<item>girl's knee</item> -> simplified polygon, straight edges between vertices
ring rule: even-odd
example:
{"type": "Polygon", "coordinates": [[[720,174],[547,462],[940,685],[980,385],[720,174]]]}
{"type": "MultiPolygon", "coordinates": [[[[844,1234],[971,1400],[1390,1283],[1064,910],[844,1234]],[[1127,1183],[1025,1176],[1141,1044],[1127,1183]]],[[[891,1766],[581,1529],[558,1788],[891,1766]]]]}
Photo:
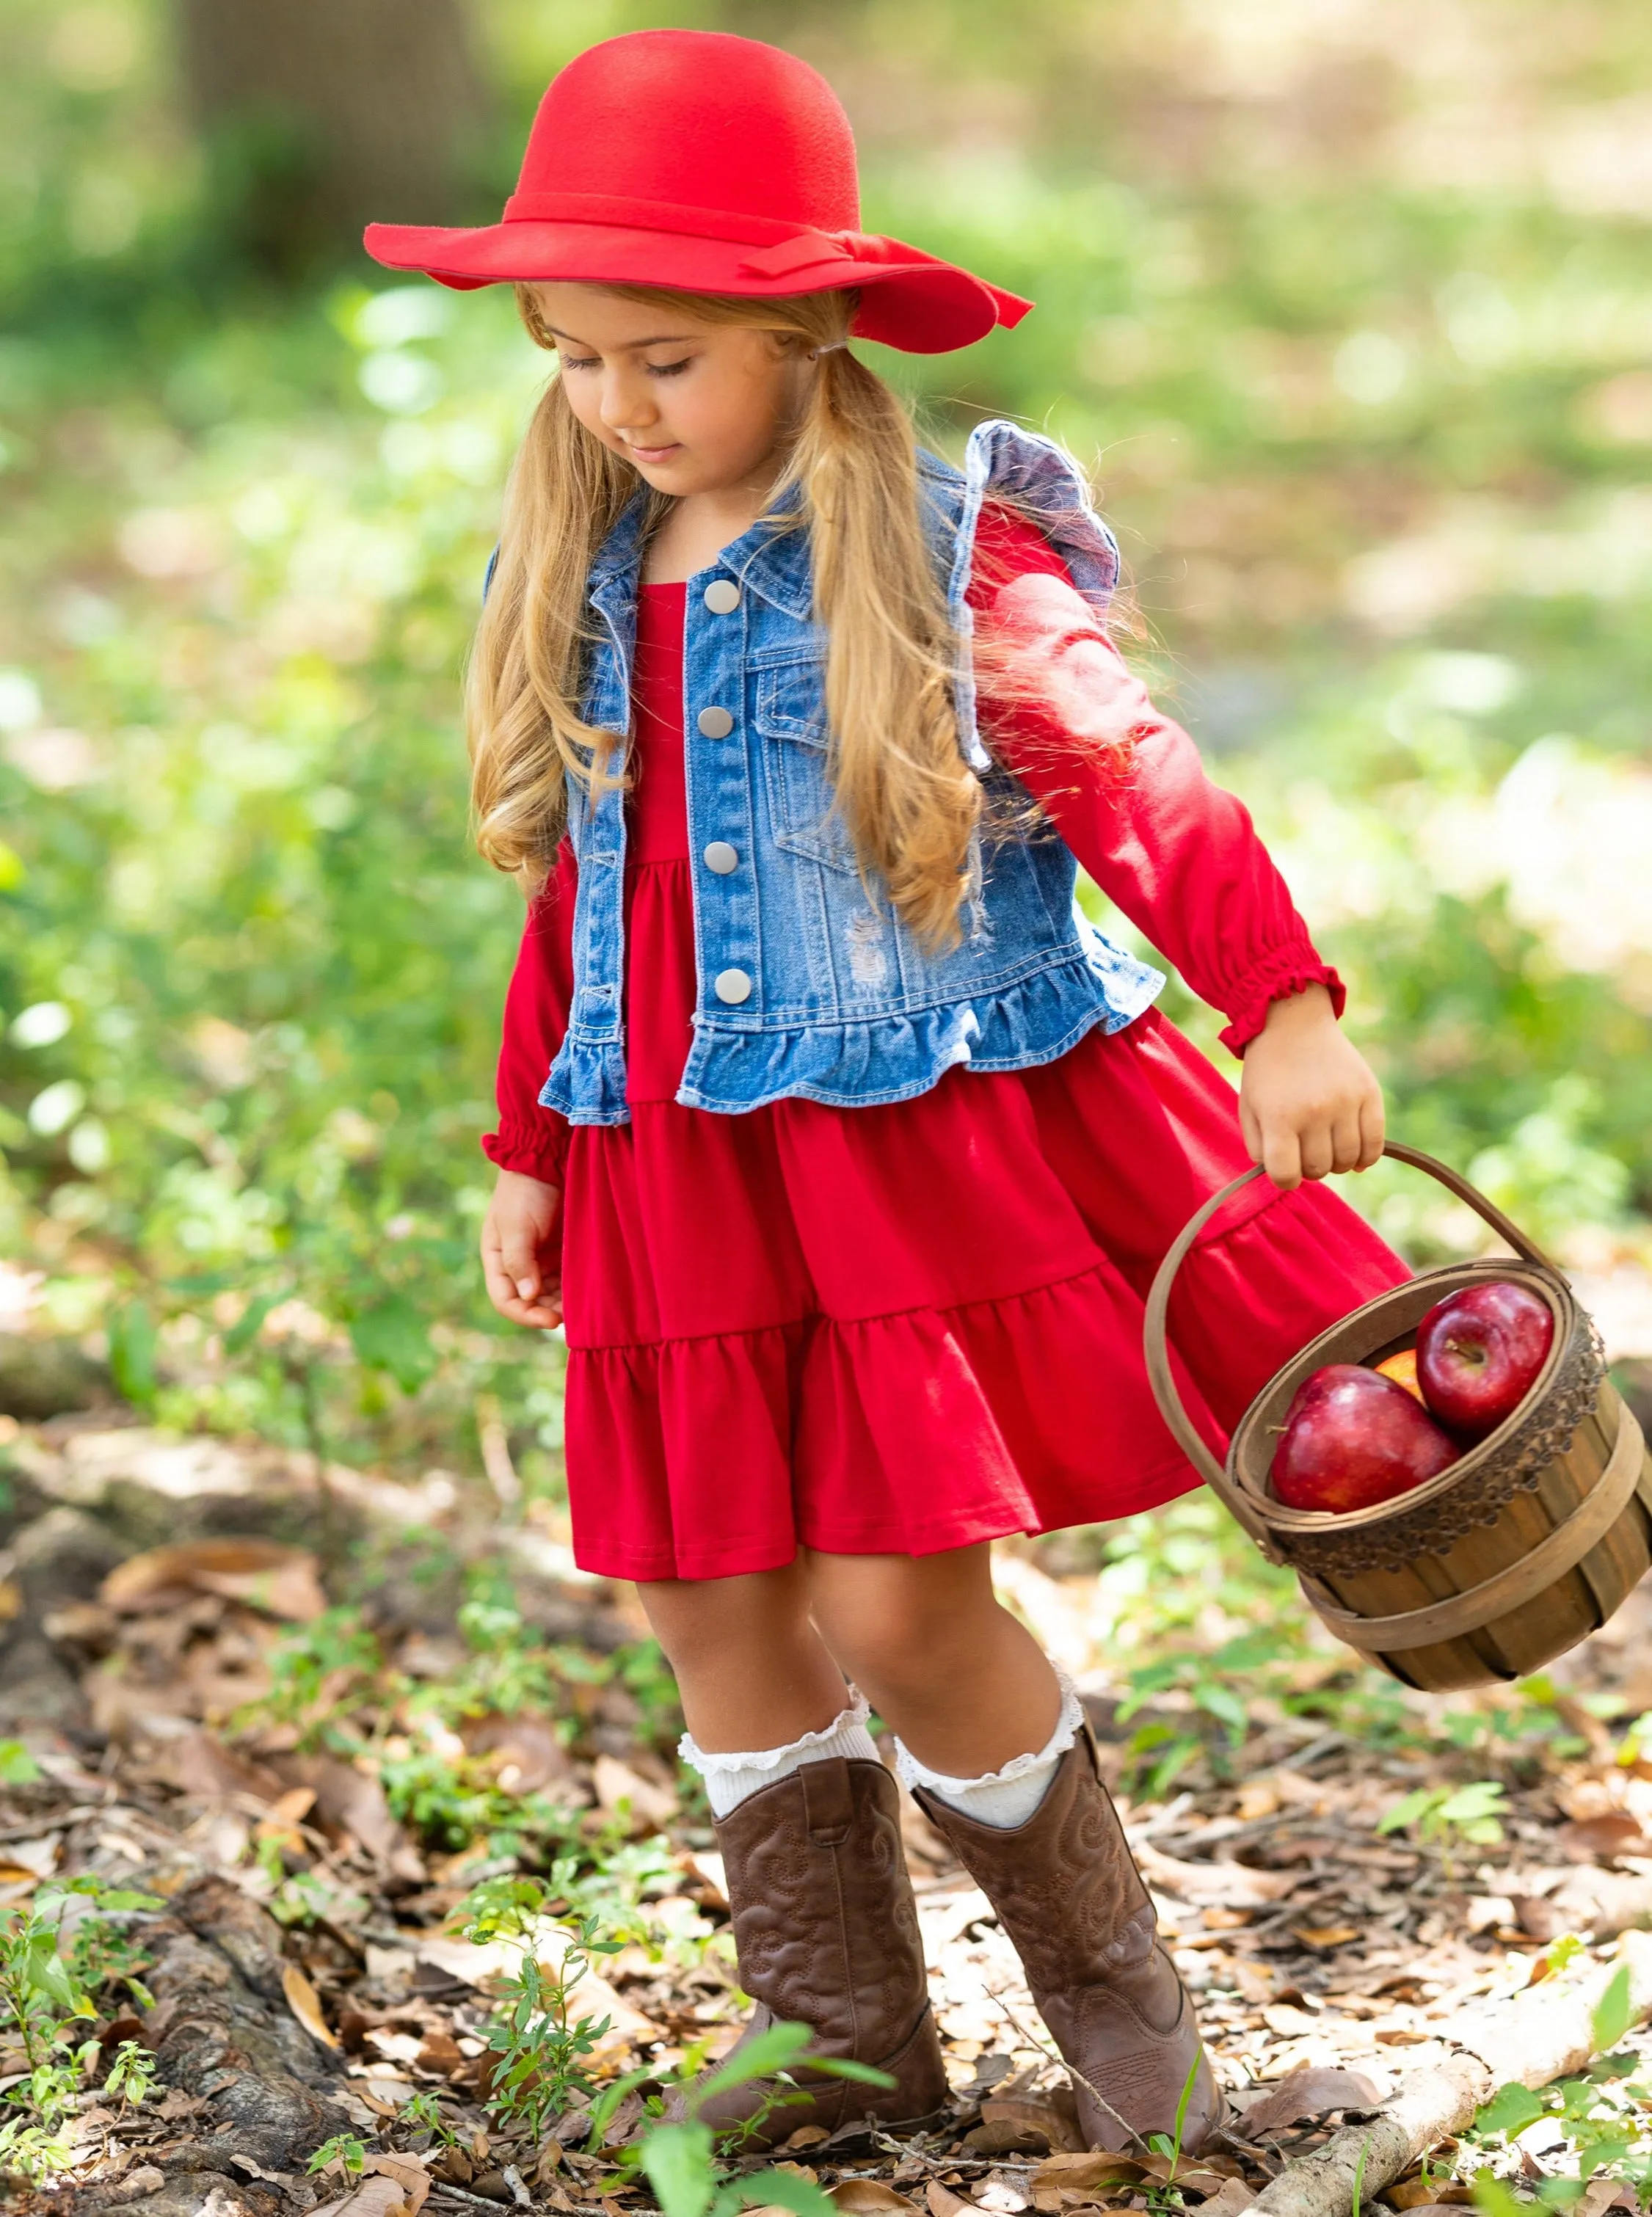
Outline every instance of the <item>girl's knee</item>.
{"type": "Polygon", "coordinates": [[[790,1569],[716,1579],[640,1582],[638,1592],[655,1635],[674,1670],[680,1672],[741,1647],[783,1653],[808,1632],[807,1603],[801,1581],[790,1569]]]}

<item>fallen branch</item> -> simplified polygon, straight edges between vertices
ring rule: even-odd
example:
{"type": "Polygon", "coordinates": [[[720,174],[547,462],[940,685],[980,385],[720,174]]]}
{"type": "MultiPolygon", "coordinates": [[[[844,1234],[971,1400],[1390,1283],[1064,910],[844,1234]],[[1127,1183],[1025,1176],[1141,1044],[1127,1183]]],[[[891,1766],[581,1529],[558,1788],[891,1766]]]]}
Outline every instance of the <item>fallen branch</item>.
{"type": "Polygon", "coordinates": [[[1358,2173],[1363,2201],[1373,2198],[1442,2140],[1465,2129],[1497,2087],[1513,2082],[1536,2089],[1586,2066],[1596,2052],[1593,2016],[1619,1966],[1628,1966],[1630,2022],[1638,2022],[1652,2014],[1652,1937],[1626,1933],[1613,1961],[1578,1979],[1546,1981],[1508,2002],[1465,2012],[1446,2037],[1461,2051],[1440,2066],[1405,2074],[1392,2097],[1365,2122],[1344,2126],[1321,2150],[1291,2163],[1260,2192],[1253,2207],[1266,2217],[1350,2217],[1358,2173]]]}

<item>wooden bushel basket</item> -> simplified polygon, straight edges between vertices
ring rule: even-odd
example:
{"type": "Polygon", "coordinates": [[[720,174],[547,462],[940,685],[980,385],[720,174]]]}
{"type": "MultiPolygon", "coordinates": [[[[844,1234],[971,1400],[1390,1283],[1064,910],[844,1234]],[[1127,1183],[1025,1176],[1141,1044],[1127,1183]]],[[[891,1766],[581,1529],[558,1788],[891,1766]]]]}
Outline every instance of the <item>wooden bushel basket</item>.
{"type": "Polygon", "coordinates": [[[1270,1560],[1292,1567],[1311,1606],[1338,1638],[1407,1684],[1439,1691],[1515,1679],[1533,1672],[1605,1624],[1652,1564],[1652,1467],[1639,1426],[1609,1380],[1599,1334],[1562,1273],[1500,1210],[1454,1171],[1423,1152],[1389,1142],[1383,1152],[1432,1176],[1489,1224],[1519,1258],[1476,1261],[1434,1269],[1383,1294],[1323,1333],[1279,1370],[1253,1403],[1234,1433],[1224,1468],[1195,1429],[1179,1395],[1166,1351],[1166,1316],[1175,1275],[1206,1223],[1259,1169],[1232,1181],[1199,1209],[1166,1256],[1148,1296],[1144,1331],[1148,1375],[1161,1412],[1187,1456],[1270,1560]],[[1548,1360],[1525,1399],[1504,1423],[1430,1481],[1393,1500],[1350,1513],[1294,1510],[1272,1498],[1268,1475],[1288,1406],[1302,1380],[1327,1362],[1377,1362],[1411,1343],[1424,1315],[1446,1294],[1487,1278],[1520,1283],[1549,1304],[1556,1324],[1548,1360]]]}

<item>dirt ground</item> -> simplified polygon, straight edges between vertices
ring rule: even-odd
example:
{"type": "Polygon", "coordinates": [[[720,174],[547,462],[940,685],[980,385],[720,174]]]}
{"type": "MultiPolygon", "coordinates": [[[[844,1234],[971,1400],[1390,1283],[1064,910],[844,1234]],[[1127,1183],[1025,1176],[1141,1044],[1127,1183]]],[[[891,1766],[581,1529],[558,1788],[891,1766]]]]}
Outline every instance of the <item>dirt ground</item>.
{"type": "MultiPolygon", "coordinates": [[[[8,1432],[1,1717],[0,1912],[15,1921],[56,1881],[89,1873],[158,1905],[119,1919],[143,1993],[108,1984],[92,2033],[108,2056],[131,2039],[152,2053],[158,2084],[140,2105],[105,2097],[96,2072],[71,2102],[67,2167],[41,2189],[53,2208],[278,2217],[348,2198],[363,2217],[424,2204],[438,2217],[504,2205],[614,2214],[647,2195],[591,2136],[579,2102],[539,2140],[488,2115],[489,2031],[510,1955],[458,1930],[460,1908],[476,1884],[571,1856],[571,1896],[621,1942],[587,1973],[572,2013],[609,2022],[593,2060],[599,2078],[729,2046],[740,2016],[714,1833],[672,1759],[671,1693],[642,1646],[634,1596],[578,1575],[548,1523],[480,1529],[437,1473],[419,1490],[307,1465],[273,1449],[65,1418],[8,1432]],[[481,1565],[513,1598],[456,1634],[457,1609],[481,1565]],[[306,2168],[318,2148],[346,2135],[370,2157],[366,2180],[306,2168]],[[324,1584],[313,1541],[324,1514],[348,1564],[324,1584]]],[[[1632,1724],[1652,1703],[1646,1593],[1544,1683],[1444,1705],[1360,1677],[1274,1586],[1238,1584],[1170,1656],[1118,1668],[1119,1602],[1067,1546],[1006,1550],[1001,1590],[1079,1678],[1137,1852],[1234,2109],[1229,2134],[1175,2181],[1183,2207],[1234,2217],[1284,2164],[1383,2100],[1401,2075],[1451,2054],[1452,2022],[1468,2005],[1530,1989],[1578,1939],[1606,1955],[1618,1932],[1652,1923],[1652,1775],[1632,1724]],[[1378,1830],[1402,1797],[1434,1793],[1434,1810],[1378,1830]]],[[[800,2133],[780,2157],[855,2210],[1167,2207],[1154,2164],[1107,2178],[1074,2158],[1072,2101],[992,1911],[909,1802],[906,1831],[955,2100],[948,2127],[905,2146],[859,2131],[800,2133]]],[[[1389,2195],[1390,2208],[1467,2199],[1460,2177],[1487,2156],[1469,2146],[1389,2195]]],[[[1567,2171],[1565,2132],[1495,2153],[1527,2181],[1567,2171]]],[[[1588,2188],[1590,2215],[1629,2191],[1622,2163],[1588,2188]]],[[[0,2072],[15,2103],[28,2060],[13,2047],[0,2072]]],[[[637,2125],[634,2094],[608,2131],[612,2149],[637,2125]]]]}

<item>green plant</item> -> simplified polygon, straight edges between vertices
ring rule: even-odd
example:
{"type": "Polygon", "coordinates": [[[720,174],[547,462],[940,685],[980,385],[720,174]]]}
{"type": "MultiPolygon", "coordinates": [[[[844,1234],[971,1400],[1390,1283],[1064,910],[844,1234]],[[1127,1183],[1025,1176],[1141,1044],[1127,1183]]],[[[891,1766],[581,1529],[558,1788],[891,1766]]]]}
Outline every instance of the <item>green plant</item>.
{"type": "Polygon", "coordinates": [[[282,1635],[269,1652],[270,1687],[261,1698],[238,1711],[232,1723],[238,1732],[275,1725],[294,1728],[300,1750],[327,1748],[350,1752],[361,1745],[360,1737],[345,1730],[345,1722],[369,1693],[382,1694],[387,1665],[378,1640],[356,1608],[337,1606],[282,1635]]]}
{"type": "MultiPolygon", "coordinates": [[[[1143,2187],[1150,2207],[1181,2208],[1181,2196],[1175,2185],[1183,2145],[1187,2109],[1201,2069],[1205,2067],[1203,2054],[1196,2057],[1185,2081],[1175,2111],[1172,2134],[1151,2134],[1147,2143],[1153,2152],[1166,2158],[1168,2167],[1165,2179],[1143,2187]]],[[[1357,2196],[1353,2217],[1358,2217],[1357,2196]]]]}
{"type": "MultiPolygon", "coordinates": [[[[886,2074],[851,2060],[814,2055],[807,2027],[781,2022],[769,2026],[721,2067],[701,2076],[689,2065],[645,2100],[646,2123],[636,2140],[614,2155],[622,2177],[644,2172],[665,2217],[730,2217],[744,2206],[782,2207],[800,2217],[832,2217],[836,2206],[819,2187],[793,2172],[774,2168],[735,2174],[720,2159],[718,2135],[700,2114],[712,2098],[739,2086],[770,2080],[777,2083],[744,2130],[722,2135],[738,2146],[783,2103],[796,2097],[794,2073],[801,2069],[880,2087],[893,2084],[886,2074]]],[[[644,2067],[617,2080],[592,2104],[589,2147],[598,2151],[621,2101],[653,2075],[644,2067]]]]}
{"type": "MultiPolygon", "coordinates": [[[[37,2181],[70,2160],[63,2128],[72,2094],[102,2059],[98,2041],[76,2039],[76,2029],[97,2017],[96,1994],[107,1982],[125,1983],[145,2003],[150,1998],[134,1976],[136,1966],[129,1942],[108,1920],[162,1906],[158,1898],[83,1877],[40,1888],[28,1905],[13,1908],[0,1923],[0,2039],[21,2048],[28,2064],[28,2076],[8,2090],[6,2098],[16,2112],[0,2126],[0,2165],[37,2181]],[[66,1947],[62,1926],[71,1900],[77,1899],[87,1906],[66,1947]]],[[[127,2098],[140,2102],[151,2082],[140,2048],[129,2057],[115,2057],[127,2098]]]]}
{"type": "Polygon", "coordinates": [[[154,2055],[139,2041],[127,2039],[117,2046],[102,2087],[106,2097],[121,2099],[122,2109],[141,2107],[156,2084],[156,2069],[154,2055]]]}
{"type": "Polygon", "coordinates": [[[40,1766],[22,1742],[15,1739],[0,1739],[0,1785],[9,1786],[37,1783],[43,1775],[40,1766]]]}
{"type": "Polygon", "coordinates": [[[399,2121],[413,2129],[429,2132],[439,2145],[445,2146],[458,2145],[458,2136],[448,2124],[442,2114],[439,2097],[434,2089],[424,2089],[409,2096],[399,2111],[399,2121]]]}
{"type": "Polygon", "coordinates": [[[497,1877],[474,1888],[459,1913],[463,1936],[480,1943],[504,1940],[517,1948],[517,1968],[504,1980],[501,1998],[486,2029],[487,2046],[493,2058],[486,2108],[502,2124],[523,2126],[536,2141],[567,2106],[572,2095],[589,2093],[594,2083],[587,2062],[609,2029],[609,2020],[576,2012],[577,1989],[597,1958],[617,1952],[622,1942],[605,1936],[597,1917],[586,1914],[560,1922],[552,1912],[572,1881],[572,1865],[558,1864],[549,1880],[497,1877]],[[541,1947],[557,1951],[554,1967],[540,1961],[541,1947]]]}
{"type": "Polygon", "coordinates": [[[1456,1788],[1420,1788],[1401,1798],[1382,1814],[1376,1829],[1380,1835],[1409,1830],[1420,1843],[1440,1843],[1448,1872],[1451,1867],[1452,1846],[1460,1843],[1476,1846],[1495,1844],[1505,1837],[1501,1820],[1507,1790],[1499,1782],[1482,1781],[1456,1788]]]}
{"type": "Polygon", "coordinates": [[[366,2143],[356,2134],[347,2133],[331,2136],[319,2146],[307,2161],[306,2173],[314,2175],[337,2166],[345,2177],[359,2176],[362,2171],[368,2152],[366,2143]]]}

